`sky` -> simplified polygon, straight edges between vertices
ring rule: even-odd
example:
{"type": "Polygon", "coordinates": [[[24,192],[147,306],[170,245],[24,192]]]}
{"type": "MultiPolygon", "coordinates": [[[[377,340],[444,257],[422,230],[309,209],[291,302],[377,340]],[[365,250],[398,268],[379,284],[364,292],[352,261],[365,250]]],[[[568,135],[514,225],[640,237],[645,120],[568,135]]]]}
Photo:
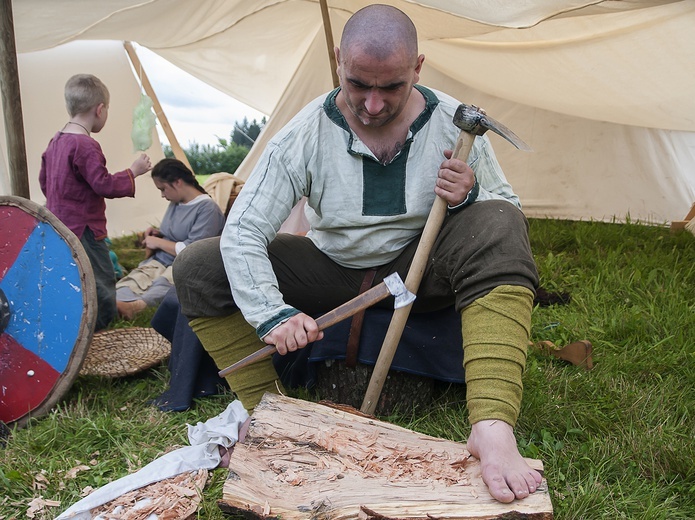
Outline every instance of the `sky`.
{"type": "MultiPolygon", "coordinates": [[[[229,139],[236,121],[241,122],[245,116],[250,122],[254,119],[260,122],[264,114],[238,101],[197,79],[144,47],[136,46],[137,55],[162,107],[164,113],[181,147],[188,148],[193,141],[199,144],[217,144],[219,138],[229,139]]],[[[157,128],[161,140],[165,145],[168,141],[158,121],[157,128]]]]}

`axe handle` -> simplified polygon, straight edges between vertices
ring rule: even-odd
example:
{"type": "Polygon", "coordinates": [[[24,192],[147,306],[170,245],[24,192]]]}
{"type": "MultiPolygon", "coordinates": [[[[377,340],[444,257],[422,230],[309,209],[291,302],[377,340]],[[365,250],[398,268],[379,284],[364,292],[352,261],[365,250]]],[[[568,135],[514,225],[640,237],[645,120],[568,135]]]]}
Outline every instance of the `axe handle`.
{"type": "MultiPolygon", "coordinates": [[[[401,308],[395,309],[374,368],[370,380],[360,411],[367,414],[373,415],[389,370],[412,307],[412,303],[401,308]]],[[[437,196],[431,209],[405,281],[406,288],[413,293],[417,294],[432,247],[439,233],[447,211],[447,204],[445,200],[437,196]]],[[[475,135],[461,130],[451,157],[466,161],[475,139],[475,135]]]]}
{"type": "MultiPolygon", "coordinates": [[[[381,283],[334,309],[316,319],[319,330],[323,330],[342,321],[383,300],[391,294],[386,284],[382,281],[381,283]]],[[[224,369],[218,373],[220,377],[224,377],[243,367],[270,356],[276,351],[275,345],[268,345],[224,369]]]]}

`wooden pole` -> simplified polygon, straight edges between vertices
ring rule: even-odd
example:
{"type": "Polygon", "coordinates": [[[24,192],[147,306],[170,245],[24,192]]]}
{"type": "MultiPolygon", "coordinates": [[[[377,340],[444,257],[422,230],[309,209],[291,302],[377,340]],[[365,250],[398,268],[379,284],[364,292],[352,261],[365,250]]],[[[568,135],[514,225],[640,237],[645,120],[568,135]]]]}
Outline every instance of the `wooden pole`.
{"type": "Polygon", "coordinates": [[[331,74],[332,75],[333,87],[336,88],[339,86],[339,79],[337,75],[337,64],[334,51],[334,43],[329,13],[327,4],[327,0],[320,0],[320,3],[322,14],[324,30],[326,38],[331,74]]]}
{"type": "Polygon", "coordinates": [[[169,123],[167,118],[152,86],[145,72],[134,48],[131,42],[125,41],[124,46],[133,65],[141,81],[143,88],[152,101],[155,110],[155,114],[159,120],[168,139],[175,157],[182,162],[195,174],[169,123]]]}
{"type": "MultiPolygon", "coordinates": [[[[373,416],[385,381],[413,304],[406,306],[395,310],[390,323],[370,379],[360,411],[373,416]]],[[[416,295],[430,256],[430,252],[439,233],[447,212],[447,202],[437,195],[431,209],[405,281],[406,288],[416,295]]],[[[473,145],[475,135],[461,130],[451,157],[466,161],[473,145]]]]}
{"type": "Polygon", "coordinates": [[[0,0],[0,88],[2,95],[2,103],[6,136],[11,194],[17,196],[29,199],[30,195],[27,160],[21,101],[21,94],[19,82],[12,10],[12,0],[0,0]]]}

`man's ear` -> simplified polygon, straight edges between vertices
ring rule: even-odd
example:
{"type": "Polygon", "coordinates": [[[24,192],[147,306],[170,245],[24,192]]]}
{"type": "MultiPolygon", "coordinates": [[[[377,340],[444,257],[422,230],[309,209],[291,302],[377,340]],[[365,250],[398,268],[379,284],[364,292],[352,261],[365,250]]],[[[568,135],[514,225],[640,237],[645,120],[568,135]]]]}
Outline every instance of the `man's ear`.
{"type": "Polygon", "coordinates": [[[96,118],[100,118],[105,105],[104,103],[99,103],[96,107],[95,114],[98,117],[96,118]]]}
{"type": "Polygon", "coordinates": [[[425,55],[424,54],[420,54],[417,58],[416,66],[415,71],[418,75],[420,73],[425,59],[425,55]]]}
{"type": "Polygon", "coordinates": [[[418,83],[419,81],[419,75],[421,71],[423,63],[425,58],[424,54],[420,54],[417,59],[416,66],[414,72],[414,83],[418,83]]]}
{"type": "Polygon", "coordinates": [[[334,52],[336,63],[336,73],[339,79],[340,75],[340,49],[338,46],[334,46],[334,52]]]}

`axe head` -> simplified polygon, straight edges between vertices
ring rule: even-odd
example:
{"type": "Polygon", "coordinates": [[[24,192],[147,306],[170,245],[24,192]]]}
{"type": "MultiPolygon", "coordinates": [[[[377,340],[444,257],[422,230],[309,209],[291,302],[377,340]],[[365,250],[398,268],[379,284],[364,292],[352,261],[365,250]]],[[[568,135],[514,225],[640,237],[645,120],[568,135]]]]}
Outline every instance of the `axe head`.
{"type": "Polygon", "coordinates": [[[394,308],[397,309],[408,305],[415,301],[416,296],[408,290],[398,273],[393,273],[385,278],[383,280],[390,293],[395,297],[395,301],[394,308]]]}
{"type": "Polygon", "coordinates": [[[499,122],[486,115],[485,111],[473,105],[461,104],[457,109],[453,118],[453,122],[460,130],[476,135],[482,135],[488,130],[493,131],[508,141],[520,150],[531,151],[531,148],[525,143],[513,132],[508,128],[499,122]]]}

